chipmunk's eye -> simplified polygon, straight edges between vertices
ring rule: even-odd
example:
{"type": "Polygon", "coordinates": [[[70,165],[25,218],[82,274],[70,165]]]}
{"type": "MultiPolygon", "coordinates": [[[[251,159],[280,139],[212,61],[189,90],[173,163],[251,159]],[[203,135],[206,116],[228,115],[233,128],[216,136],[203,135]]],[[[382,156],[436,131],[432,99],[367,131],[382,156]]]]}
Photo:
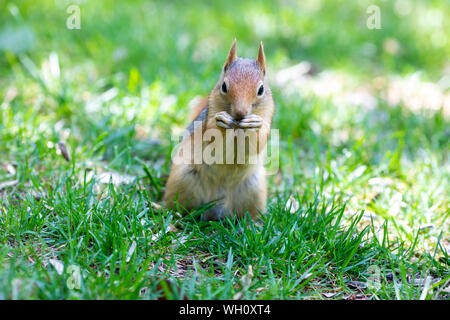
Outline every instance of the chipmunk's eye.
{"type": "Polygon", "coordinates": [[[258,90],[257,94],[258,96],[262,96],[264,92],[264,87],[265,86],[261,85],[258,90]]]}
{"type": "Polygon", "coordinates": [[[224,81],[221,87],[222,94],[223,93],[227,93],[228,91],[227,86],[225,82],[224,81]]]}

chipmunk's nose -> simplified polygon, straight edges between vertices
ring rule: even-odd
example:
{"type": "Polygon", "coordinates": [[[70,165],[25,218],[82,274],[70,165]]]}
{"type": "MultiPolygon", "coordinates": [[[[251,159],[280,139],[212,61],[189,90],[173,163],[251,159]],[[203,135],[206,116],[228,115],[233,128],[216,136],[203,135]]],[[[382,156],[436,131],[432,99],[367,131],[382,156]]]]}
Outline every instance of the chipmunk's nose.
{"type": "Polygon", "coordinates": [[[234,114],[234,119],[237,120],[241,120],[246,116],[246,112],[240,111],[236,111],[234,114]]]}
{"type": "Polygon", "coordinates": [[[235,120],[241,120],[247,116],[251,107],[244,103],[236,103],[232,109],[232,115],[235,120]]]}

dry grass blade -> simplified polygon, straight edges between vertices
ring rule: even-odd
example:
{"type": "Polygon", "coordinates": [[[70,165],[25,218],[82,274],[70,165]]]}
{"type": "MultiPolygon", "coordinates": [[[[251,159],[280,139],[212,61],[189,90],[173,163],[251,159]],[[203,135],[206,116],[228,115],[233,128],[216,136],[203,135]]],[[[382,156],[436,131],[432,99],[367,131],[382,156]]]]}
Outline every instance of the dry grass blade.
{"type": "Polygon", "coordinates": [[[58,141],[58,146],[60,150],[62,155],[66,161],[70,162],[70,158],[71,159],[66,147],[65,143],[61,141],[59,143],[58,141]]]}
{"type": "Polygon", "coordinates": [[[12,180],[10,181],[1,182],[0,185],[0,190],[5,189],[3,188],[11,187],[17,184],[18,184],[19,181],[17,180],[12,180]]]}

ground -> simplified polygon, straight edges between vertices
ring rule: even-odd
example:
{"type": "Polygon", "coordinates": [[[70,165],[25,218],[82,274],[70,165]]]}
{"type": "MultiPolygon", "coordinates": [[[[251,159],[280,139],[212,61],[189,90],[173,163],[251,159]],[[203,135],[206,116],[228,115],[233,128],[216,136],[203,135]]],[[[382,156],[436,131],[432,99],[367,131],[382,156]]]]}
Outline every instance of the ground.
{"type": "Polygon", "coordinates": [[[449,184],[450,46],[449,3],[444,1],[271,1],[239,1],[189,2],[138,1],[119,3],[104,1],[0,1],[0,271],[0,299],[449,299],[449,184]],[[212,90],[233,39],[238,39],[238,56],[256,57],[259,41],[264,41],[269,77],[276,105],[273,129],[279,130],[279,149],[270,168],[268,210],[258,222],[241,221],[199,222],[201,208],[187,217],[159,208],[177,135],[187,126],[190,101],[212,90]],[[368,6],[374,4],[380,8],[380,30],[367,27],[368,6]],[[80,10],[80,29],[68,29],[68,7],[74,3],[80,10]]]}

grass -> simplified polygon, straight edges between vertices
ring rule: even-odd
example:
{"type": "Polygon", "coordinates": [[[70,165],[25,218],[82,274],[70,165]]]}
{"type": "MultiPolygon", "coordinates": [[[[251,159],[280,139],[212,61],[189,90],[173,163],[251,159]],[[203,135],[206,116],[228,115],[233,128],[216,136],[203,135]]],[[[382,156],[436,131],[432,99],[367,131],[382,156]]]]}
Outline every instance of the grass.
{"type": "Polygon", "coordinates": [[[67,3],[56,1],[23,1],[18,4],[0,0],[0,68],[0,299],[438,299],[448,299],[449,285],[449,126],[447,108],[431,108],[429,101],[448,94],[446,57],[450,51],[448,20],[438,18],[448,16],[450,9],[446,1],[410,2],[410,14],[402,15],[392,2],[380,2],[382,30],[369,30],[365,26],[367,2],[310,2],[294,3],[229,1],[195,2],[185,7],[181,2],[81,3],[82,30],[65,29],[67,3]],[[241,221],[201,222],[196,218],[204,207],[181,219],[176,212],[156,210],[151,204],[161,200],[174,146],[172,136],[186,127],[189,101],[208,92],[215,83],[232,38],[238,37],[238,55],[255,57],[259,40],[264,40],[272,88],[277,108],[273,125],[280,133],[279,168],[269,178],[269,199],[267,211],[258,222],[241,221]],[[314,68],[305,76],[286,69],[306,59],[314,68]],[[77,271],[81,274],[80,287],[72,287],[77,271]],[[68,156],[66,161],[60,142],[67,146],[68,156]]]}

